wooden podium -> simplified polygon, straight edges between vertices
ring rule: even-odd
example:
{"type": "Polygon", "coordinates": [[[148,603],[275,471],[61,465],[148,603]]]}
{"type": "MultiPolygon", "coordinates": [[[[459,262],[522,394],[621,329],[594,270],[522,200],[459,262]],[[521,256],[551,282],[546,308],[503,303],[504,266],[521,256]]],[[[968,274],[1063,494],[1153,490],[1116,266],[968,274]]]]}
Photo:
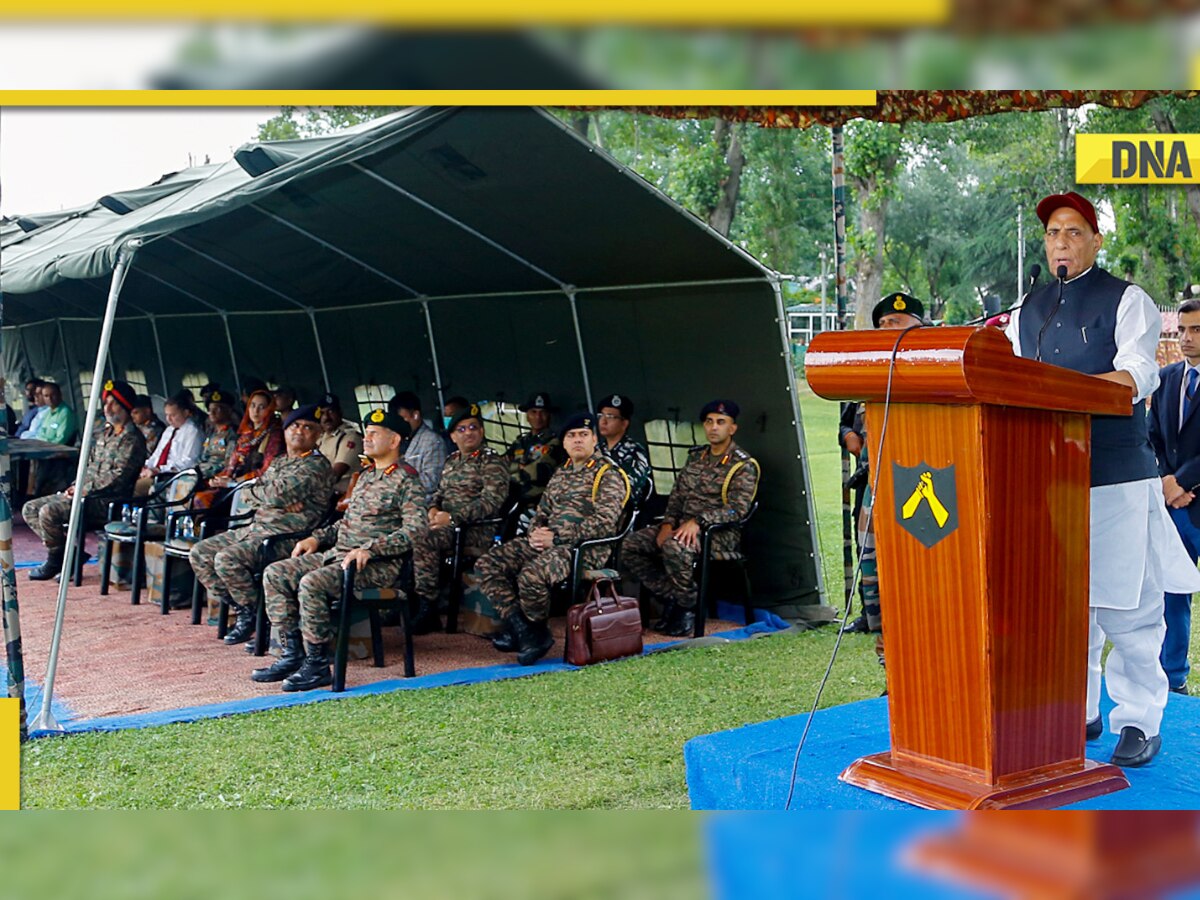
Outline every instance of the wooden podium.
{"type": "Polygon", "coordinates": [[[995,329],[929,327],[904,333],[896,352],[882,456],[877,459],[893,352],[901,331],[820,333],[811,343],[804,363],[812,391],[828,399],[865,401],[872,484],[878,475],[874,517],[887,663],[891,750],[857,759],[840,777],[851,784],[929,809],[1049,809],[1128,787],[1121,769],[1085,759],[1085,713],[1089,575],[1089,414],[1129,415],[1132,407],[1128,387],[1015,356],[1007,339],[995,329]]]}

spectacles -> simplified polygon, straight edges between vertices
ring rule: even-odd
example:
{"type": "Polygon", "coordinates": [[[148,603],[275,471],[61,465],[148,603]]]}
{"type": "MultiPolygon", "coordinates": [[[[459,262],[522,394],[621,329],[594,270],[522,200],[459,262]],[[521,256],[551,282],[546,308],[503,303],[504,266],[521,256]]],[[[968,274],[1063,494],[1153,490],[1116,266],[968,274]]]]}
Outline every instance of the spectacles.
{"type": "Polygon", "coordinates": [[[1052,228],[1045,231],[1045,238],[1047,242],[1055,241],[1060,235],[1070,242],[1077,242],[1089,236],[1079,228],[1070,228],[1064,229],[1052,228]]]}
{"type": "Polygon", "coordinates": [[[598,418],[602,419],[606,419],[617,420],[624,418],[618,414],[611,414],[602,412],[598,414],[598,418]]]}
{"type": "Polygon", "coordinates": [[[481,425],[474,423],[462,425],[455,427],[455,433],[466,434],[481,430],[481,425]]]}

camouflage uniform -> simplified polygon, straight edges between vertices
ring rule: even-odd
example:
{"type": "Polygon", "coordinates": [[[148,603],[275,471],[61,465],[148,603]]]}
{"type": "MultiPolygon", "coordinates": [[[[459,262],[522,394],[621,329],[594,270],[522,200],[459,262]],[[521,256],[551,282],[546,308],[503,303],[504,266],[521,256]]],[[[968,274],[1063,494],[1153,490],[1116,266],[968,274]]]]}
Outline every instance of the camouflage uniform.
{"type": "MultiPolygon", "coordinates": [[[[330,601],[340,595],[343,578],[342,560],[348,551],[365,547],[375,556],[399,554],[409,549],[417,536],[428,528],[423,486],[414,468],[399,462],[381,471],[371,466],[361,472],[343,520],[313,532],[321,550],[303,556],[285,559],[268,565],[264,578],[266,607],[271,623],[286,634],[300,627],[308,644],[321,644],[331,640],[330,601]]],[[[389,587],[395,584],[401,569],[401,561],[369,562],[355,577],[357,588],[389,587]]]]}
{"type": "MultiPolygon", "coordinates": [[[[488,448],[481,447],[465,458],[457,451],[448,458],[442,472],[438,490],[433,497],[432,506],[451,514],[451,526],[423,531],[413,542],[413,560],[416,595],[431,599],[437,592],[440,557],[453,546],[454,525],[475,521],[495,515],[509,494],[509,470],[504,458],[488,448]]],[[[467,529],[466,545],[476,550],[476,555],[490,544],[492,534],[481,529],[467,529]]]]}
{"type": "Polygon", "coordinates": [[[630,481],[631,497],[638,501],[644,500],[650,491],[652,472],[647,449],[639,443],[629,438],[627,433],[612,447],[603,446],[602,450],[624,470],[630,481]]]}
{"type": "Polygon", "coordinates": [[[167,426],[158,418],[156,414],[152,414],[151,419],[143,425],[136,426],[143,436],[147,448],[153,448],[157,446],[162,436],[165,432],[167,426]]]}
{"type": "MultiPolygon", "coordinates": [[[[131,496],[138,475],[146,459],[146,446],[140,430],[130,422],[120,432],[107,422],[103,430],[97,432],[81,490],[84,501],[82,506],[84,527],[98,527],[106,523],[108,504],[111,500],[131,496]]],[[[49,549],[60,549],[65,546],[67,525],[70,517],[71,498],[64,493],[56,494],[28,501],[21,510],[25,521],[49,549]]]]}
{"type": "Polygon", "coordinates": [[[523,434],[507,448],[505,455],[508,461],[511,480],[518,500],[527,504],[535,503],[541,496],[555,471],[567,457],[556,432],[549,428],[541,432],[523,434]]]}
{"type": "MultiPolygon", "coordinates": [[[[327,512],[333,480],[331,464],[315,450],[301,456],[280,456],[275,458],[258,481],[243,491],[247,507],[256,511],[249,525],[226,531],[200,541],[191,550],[189,556],[193,572],[211,593],[225,595],[241,608],[257,606],[257,589],[254,576],[258,563],[261,540],[271,535],[308,530],[327,512]],[[296,502],[304,503],[303,509],[289,513],[284,508],[296,502]]],[[[288,540],[276,545],[276,554],[289,554],[295,542],[288,540]]]]}
{"type": "MultiPolygon", "coordinates": [[[[517,604],[529,622],[540,622],[548,617],[551,588],[570,576],[572,546],[579,541],[607,536],[615,530],[630,488],[623,472],[598,450],[580,466],[569,460],[555,471],[542,496],[529,530],[547,526],[555,532],[554,547],[543,551],[534,550],[526,537],[521,537],[492,549],[477,562],[476,571],[483,591],[504,619],[517,604]]],[[[583,566],[591,568],[601,565],[610,553],[609,548],[599,547],[584,552],[583,566]]]]}
{"type": "MultiPolygon", "coordinates": [[[[746,515],[757,491],[759,472],[757,461],[733,442],[726,453],[714,456],[706,444],[689,450],[688,461],[678,477],[667,504],[663,522],[675,528],[693,518],[702,526],[740,519],[746,515]]],[[[623,541],[621,559],[628,571],[653,593],[673,601],[682,609],[695,609],[697,588],[694,576],[694,563],[697,552],[674,540],[668,540],[659,548],[656,542],[659,525],[637,530],[623,541]]],[[[737,550],[740,538],[739,530],[731,529],[714,534],[711,546],[715,556],[737,550]]]]}
{"type": "Polygon", "coordinates": [[[227,469],[236,445],[237,433],[236,427],[230,425],[219,428],[210,423],[205,426],[205,435],[198,466],[202,479],[208,479],[227,469]]]}

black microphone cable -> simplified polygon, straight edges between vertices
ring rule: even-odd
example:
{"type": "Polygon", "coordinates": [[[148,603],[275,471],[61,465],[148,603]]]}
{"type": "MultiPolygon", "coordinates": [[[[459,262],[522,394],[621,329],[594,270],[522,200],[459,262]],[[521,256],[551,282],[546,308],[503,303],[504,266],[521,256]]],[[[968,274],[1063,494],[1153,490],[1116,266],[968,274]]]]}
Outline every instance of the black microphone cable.
{"type": "MultiPolygon", "coordinates": [[[[904,329],[898,334],[890,356],[884,403],[884,413],[875,456],[872,465],[875,470],[871,488],[872,503],[865,526],[867,532],[871,531],[876,504],[878,482],[882,469],[883,451],[889,420],[893,377],[900,345],[905,335],[914,329],[921,328],[924,324],[916,324],[904,329]]],[[[818,685],[811,709],[795,752],[790,776],[788,793],[784,809],[789,811],[794,796],[799,761],[823,692],[830,677],[840,648],[844,632],[839,628],[826,670],[818,685]]],[[[857,592],[861,577],[862,557],[861,552],[854,571],[849,604],[857,592]]],[[[848,604],[846,618],[850,617],[850,609],[848,604]]]]}
{"type": "Polygon", "coordinates": [[[1057,313],[1062,304],[1062,296],[1067,272],[1067,268],[1064,264],[1057,267],[1056,274],[1059,288],[1056,303],[1048,314],[1039,331],[1036,348],[1036,361],[1042,361],[1041,350],[1041,344],[1045,333],[1049,325],[1057,313]]]}

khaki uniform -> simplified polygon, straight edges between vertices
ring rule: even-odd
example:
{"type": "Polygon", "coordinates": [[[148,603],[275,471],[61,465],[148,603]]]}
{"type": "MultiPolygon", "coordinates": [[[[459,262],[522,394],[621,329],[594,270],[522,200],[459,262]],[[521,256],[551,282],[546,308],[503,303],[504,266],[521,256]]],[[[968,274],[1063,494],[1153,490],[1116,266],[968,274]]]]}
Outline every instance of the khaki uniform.
{"type": "MultiPolygon", "coordinates": [[[[629,495],[629,482],[623,471],[597,450],[591,458],[578,466],[569,460],[555,471],[542,496],[529,529],[548,527],[555,533],[554,546],[543,551],[534,550],[525,535],[495,547],[480,559],[476,566],[482,589],[505,619],[518,604],[528,620],[535,622],[548,618],[550,596],[553,586],[570,576],[572,545],[583,540],[604,537],[615,530],[623,507],[629,495]]],[[[598,567],[607,559],[610,549],[601,547],[585,551],[583,565],[589,568],[598,567]]]]}
{"type": "MultiPolygon", "coordinates": [[[[414,468],[399,462],[381,471],[373,467],[362,470],[343,520],[313,532],[321,550],[303,556],[281,560],[268,566],[264,576],[266,610],[272,624],[286,634],[300,626],[305,640],[313,645],[331,640],[330,603],[340,595],[343,579],[342,560],[348,551],[365,547],[374,556],[400,554],[411,548],[416,537],[428,529],[423,488],[414,468]]],[[[370,562],[356,574],[356,588],[391,587],[401,571],[401,561],[370,562]]]]}
{"type": "Polygon", "coordinates": [[[329,461],[331,465],[338,463],[346,464],[349,468],[333,485],[333,492],[343,495],[348,487],[353,474],[361,468],[360,457],[363,448],[362,435],[356,426],[344,420],[333,432],[323,434],[318,443],[318,449],[329,461]]]}
{"type": "MultiPolygon", "coordinates": [[[[732,442],[725,455],[714,456],[707,445],[691,448],[688,461],[677,479],[664,515],[664,523],[676,528],[693,518],[702,526],[737,520],[745,516],[754,500],[759,480],[759,464],[743,449],[732,442]]],[[[623,541],[621,560],[627,571],[654,593],[671,600],[684,609],[695,609],[697,588],[693,573],[697,552],[670,538],[659,548],[656,541],[659,525],[637,530],[623,541]]],[[[738,528],[714,534],[711,546],[715,556],[737,550],[740,539],[738,528]]]]}

